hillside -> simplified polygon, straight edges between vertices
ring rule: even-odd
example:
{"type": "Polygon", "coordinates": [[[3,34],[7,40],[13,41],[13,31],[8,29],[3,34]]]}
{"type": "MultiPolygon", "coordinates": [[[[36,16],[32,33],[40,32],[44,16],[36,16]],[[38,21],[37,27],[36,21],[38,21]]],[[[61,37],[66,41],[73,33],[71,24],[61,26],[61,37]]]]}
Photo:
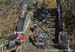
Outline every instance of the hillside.
{"type": "MultiPolygon", "coordinates": [[[[0,36],[3,32],[5,34],[9,34],[13,32],[14,31],[17,24],[18,19],[20,12],[21,7],[23,0],[0,0],[0,36]]],[[[55,0],[46,0],[46,2],[49,6],[53,8],[56,7],[56,3],[55,0]]],[[[39,2],[39,4],[41,4],[43,0],[38,0],[39,2]]],[[[33,2],[33,0],[30,0],[30,6],[33,2]]]]}
{"type": "MultiPolygon", "coordinates": [[[[46,4],[49,4],[47,5],[51,8],[55,8],[56,6],[56,0],[45,0],[46,4]]],[[[37,0],[39,5],[41,5],[43,2],[43,0],[37,0]]],[[[30,6],[32,6],[34,0],[30,0],[30,6]]]]}
{"type": "Polygon", "coordinates": [[[21,7],[23,0],[0,0],[0,36],[3,32],[4,36],[6,34],[7,35],[13,32],[17,24],[18,19],[20,12],[21,7]]]}

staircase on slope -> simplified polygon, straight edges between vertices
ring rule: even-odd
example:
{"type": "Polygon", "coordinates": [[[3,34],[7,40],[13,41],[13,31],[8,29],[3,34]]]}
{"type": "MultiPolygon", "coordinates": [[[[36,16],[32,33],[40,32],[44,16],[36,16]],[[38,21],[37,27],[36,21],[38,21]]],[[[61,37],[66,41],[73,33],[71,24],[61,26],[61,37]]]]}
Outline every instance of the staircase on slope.
{"type": "Polygon", "coordinates": [[[50,35],[52,39],[54,38],[56,26],[55,28],[55,24],[56,25],[55,21],[56,17],[55,16],[51,16],[49,20],[50,22],[49,26],[50,30],[50,35]]]}

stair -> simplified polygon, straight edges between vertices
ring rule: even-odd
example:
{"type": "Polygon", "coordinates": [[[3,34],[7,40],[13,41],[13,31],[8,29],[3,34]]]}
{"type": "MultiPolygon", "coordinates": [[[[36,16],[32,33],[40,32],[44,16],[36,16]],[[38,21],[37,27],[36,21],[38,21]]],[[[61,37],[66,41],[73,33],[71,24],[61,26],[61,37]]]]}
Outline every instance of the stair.
{"type": "Polygon", "coordinates": [[[50,25],[49,23],[50,27],[50,35],[54,36],[55,34],[55,24],[56,26],[55,21],[55,16],[51,16],[50,19],[50,25]]]}

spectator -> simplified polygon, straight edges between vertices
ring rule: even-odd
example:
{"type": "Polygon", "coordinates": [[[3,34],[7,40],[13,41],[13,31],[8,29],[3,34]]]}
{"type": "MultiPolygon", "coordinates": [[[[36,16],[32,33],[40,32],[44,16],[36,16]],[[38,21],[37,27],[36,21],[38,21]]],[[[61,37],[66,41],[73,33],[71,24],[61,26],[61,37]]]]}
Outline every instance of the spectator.
{"type": "Polygon", "coordinates": [[[15,47],[15,41],[12,40],[8,42],[9,43],[5,45],[6,47],[6,49],[11,49],[15,47]]]}
{"type": "Polygon", "coordinates": [[[44,37],[42,32],[38,32],[38,36],[39,46],[40,48],[44,48],[44,37]]]}
{"type": "Polygon", "coordinates": [[[34,30],[37,34],[38,32],[37,24],[34,24],[34,30]]]}
{"type": "Polygon", "coordinates": [[[18,34],[17,39],[20,39],[21,43],[24,42],[25,36],[24,34],[18,34]]]}
{"type": "Polygon", "coordinates": [[[35,31],[32,33],[33,38],[34,36],[34,41],[37,42],[36,37],[37,39],[37,35],[35,31]]]}
{"type": "Polygon", "coordinates": [[[34,31],[34,27],[32,27],[34,26],[30,27],[30,31],[33,32],[34,31]]]}
{"type": "Polygon", "coordinates": [[[16,30],[13,35],[12,33],[12,35],[8,37],[8,44],[5,45],[7,49],[10,49],[15,47],[15,41],[14,41],[17,37],[18,36],[16,30]]]}
{"type": "Polygon", "coordinates": [[[37,27],[37,24],[34,24],[34,29],[38,28],[37,27]]]}
{"type": "Polygon", "coordinates": [[[35,39],[34,41],[34,37],[35,36],[31,35],[29,37],[30,44],[31,42],[33,46],[38,47],[36,44],[35,39]]]}
{"type": "Polygon", "coordinates": [[[37,28],[37,24],[33,24],[33,25],[30,29],[32,33],[33,36],[36,37],[37,37],[37,32],[38,32],[37,28]]]}

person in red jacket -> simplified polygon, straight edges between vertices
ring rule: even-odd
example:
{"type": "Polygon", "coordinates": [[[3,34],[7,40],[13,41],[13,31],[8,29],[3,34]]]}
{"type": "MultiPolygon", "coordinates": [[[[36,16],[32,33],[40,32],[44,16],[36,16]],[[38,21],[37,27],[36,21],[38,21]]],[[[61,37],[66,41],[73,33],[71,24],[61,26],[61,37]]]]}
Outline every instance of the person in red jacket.
{"type": "Polygon", "coordinates": [[[22,33],[18,33],[18,35],[16,39],[15,40],[16,48],[19,48],[22,42],[23,44],[25,37],[26,36],[22,33]]]}
{"type": "Polygon", "coordinates": [[[21,43],[24,42],[25,36],[24,34],[18,34],[18,37],[16,38],[20,39],[21,43]]]}

